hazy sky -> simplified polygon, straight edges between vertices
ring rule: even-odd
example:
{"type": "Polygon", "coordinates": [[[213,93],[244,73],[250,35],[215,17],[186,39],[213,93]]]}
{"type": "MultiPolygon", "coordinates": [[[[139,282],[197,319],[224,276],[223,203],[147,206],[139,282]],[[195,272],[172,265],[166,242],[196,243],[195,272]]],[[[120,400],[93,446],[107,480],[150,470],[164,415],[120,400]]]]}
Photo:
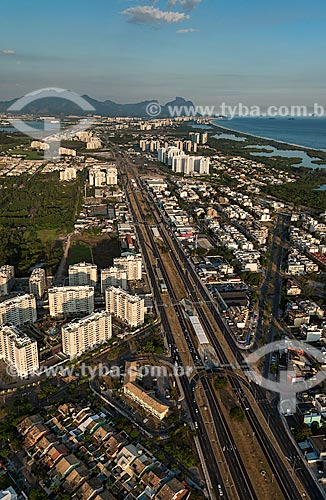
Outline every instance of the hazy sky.
{"type": "Polygon", "coordinates": [[[1,0],[0,63],[0,100],[9,99],[43,87],[62,87],[103,100],[110,99],[119,102],[133,102],[145,99],[158,99],[164,103],[178,95],[193,100],[198,104],[217,104],[222,101],[232,104],[240,102],[259,105],[276,104],[309,104],[316,102],[326,105],[326,4],[325,0],[274,0],[270,2],[250,0],[106,0],[1,0]]]}

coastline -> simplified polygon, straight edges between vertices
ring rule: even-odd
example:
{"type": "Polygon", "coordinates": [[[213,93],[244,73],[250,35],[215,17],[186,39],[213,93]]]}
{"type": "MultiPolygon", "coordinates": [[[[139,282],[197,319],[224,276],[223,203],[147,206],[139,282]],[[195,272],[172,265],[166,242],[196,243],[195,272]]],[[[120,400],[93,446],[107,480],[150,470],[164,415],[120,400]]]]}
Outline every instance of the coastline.
{"type": "Polygon", "coordinates": [[[253,137],[259,139],[265,140],[266,141],[270,141],[284,145],[290,146],[299,150],[303,150],[304,152],[311,151],[322,153],[326,153],[326,149],[322,149],[314,148],[293,143],[290,143],[285,141],[274,139],[270,137],[261,136],[245,132],[241,132],[237,130],[223,126],[215,124],[216,119],[211,119],[211,123],[212,127],[219,128],[233,133],[238,134],[241,136],[253,137]]]}

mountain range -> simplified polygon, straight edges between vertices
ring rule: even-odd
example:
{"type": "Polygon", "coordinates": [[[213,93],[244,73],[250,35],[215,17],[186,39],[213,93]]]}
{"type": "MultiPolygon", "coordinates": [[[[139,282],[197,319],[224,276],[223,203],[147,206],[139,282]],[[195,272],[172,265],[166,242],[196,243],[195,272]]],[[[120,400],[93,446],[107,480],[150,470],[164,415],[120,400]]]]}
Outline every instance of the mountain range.
{"type": "MultiPolygon", "coordinates": [[[[120,104],[109,100],[99,101],[86,95],[81,96],[92,105],[95,110],[92,114],[108,117],[148,117],[147,106],[153,103],[159,104],[158,100],[146,101],[130,104],[120,104]]],[[[67,100],[53,97],[36,100],[24,107],[18,114],[30,114],[40,116],[67,116],[71,115],[82,116],[91,113],[82,111],[75,103],[67,100]]],[[[186,106],[184,107],[194,106],[193,101],[188,101],[181,97],[176,97],[176,99],[161,106],[161,111],[158,117],[170,117],[168,106],[186,106]]],[[[19,98],[8,101],[0,101],[0,113],[6,113],[9,107],[15,103],[19,98]]]]}

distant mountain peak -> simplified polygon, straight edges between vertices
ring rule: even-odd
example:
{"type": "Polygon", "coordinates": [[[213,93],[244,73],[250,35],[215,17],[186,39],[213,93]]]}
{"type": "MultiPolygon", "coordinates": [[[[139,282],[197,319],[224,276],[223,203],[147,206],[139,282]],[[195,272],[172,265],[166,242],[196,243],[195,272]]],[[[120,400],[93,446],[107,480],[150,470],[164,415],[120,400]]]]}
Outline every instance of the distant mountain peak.
{"type": "MultiPolygon", "coordinates": [[[[147,117],[146,107],[150,103],[159,103],[158,99],[145,100],[141,102],[124,104],[115,102],[110,100],[100,101],[86,95],[81,96],[95,108],[94,114],[109,117],[113,117],[117,116],[124,117],[147,117]]],[[[72,115],[82,116],[87,114],[72,102],[54,97],[39,100],[31,103],[22,110],[22,112],[31,114],[44,116],[49,115],[53,116],[72,115]]],[[[161,107],[161,112],[160,117],[168,117],[169,113],[168,106],[193,106],[192,101],[188,101],[182,97],[177,97],[172,101],[167,103],[161,107]]],[[[5,113],[8,109],[17,99],[5,102],[0,102],[0,113],[5,113]]]]}

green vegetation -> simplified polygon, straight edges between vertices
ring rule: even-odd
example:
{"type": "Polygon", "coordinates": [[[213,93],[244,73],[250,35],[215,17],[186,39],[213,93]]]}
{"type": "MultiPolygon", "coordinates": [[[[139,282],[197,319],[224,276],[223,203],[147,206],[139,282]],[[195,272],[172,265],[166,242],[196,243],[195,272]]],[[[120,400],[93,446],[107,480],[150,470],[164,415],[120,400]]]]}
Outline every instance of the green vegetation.
{"type": "Polygon", "coordinates": [[[81,235],[73,236],[71,240],[71,245],[68,256],[68,264],[71,264],[82,261],[90,262],[94,262],[98,267],[103,268],[113,265],[113,258],[121,256],[120,242],[118,238],[114,236],[104,236],[91,231],[84,231],[81,235]]]}
{"type": "Polygon", "coordinates": [[[247,285],[252,286],[256,286],[256,287],[260,285],[262,281],[262,274],[260,273],[254,273],[246,271],[240,274],[242,279],[247,285]]]}
{"type": "Polygon", "coordinates": [[[38,487],[32,489],[29,494],[29,499],[32,500],[47,500],[48,498],[48,496],[42,488],[38,487]]]}
{"type": "Polygon", "coordinates": [[[68,265],[71,265],[83,261],[91,263],[93,261],[91,248],[85,243],[81,241],[78,241],[73,243],[69,251],[68,261],[68,265]]]}
{"type": "Polygon", "coordinates": [[[162,337],[156,335],[150,340],[145,344],[140,346],[138,350],[140,353],[145,354],[155,354],[160,355],[164,353],[164,343],[162,337]]]}
{"type": "Polygon", "coordinates": [[[263,190],[268,194],[281,200],[302,206],[310,207],[317,210],[319,213],[326,210],[326,199],[325,192],[314,190],[321,185],[326,184],[326,171],[321,169],[316,170],[306,171],[300,175],[300,177],[296,182],[277,186],[266,186],[263,190]]]}
{"type": "Polygon", "coordinates": [[[195,453],[191,446],[193,442],[190,432],[187,428],[183,427],[178,428],[170,431],[169,435],[169,439],[163,442],[164,452],[170,456],[177,461],[181,463],[188,468],[193,467],[197,465],[197,458],[195,453]]]}
{"type": "Polygon", "coordinates": [[[230,409],[230,415],[231,419],[235,421],[240,422],[244,421],[245,416],[244,411],[239,407],[237,406],[230,409]]]}
{"type": "MultiPolygon", "coordinates": [[[[8,152],[9,149],[12,149],[22,145],[30,145],[31,141],[32,140],[28,137],[22,134],[17,132],[17,133],[10,132],[0,131],[0,153],[3,152],[8,152]]],[[[17,154],[16,151],[11,152],[10,150],[11,155],[12,153],[17,154]]]]}
{"type": "Polygon", "coordinates": [[[222,376],[218,376],[220,377],[217,377],[214,383],[216,389],[221,389],[226,388],[228,384],[228,380],[227,377],[222,376]]]}
{"type": "Polygon", "coordinates": [[[311,428],[307,425],[302,423],[296,423],[294,427],[291,429],[295,440],[298,442],[303,441],[308,437],[310,437],[312,434],[311,428]]]}
{"type": "Polygon", "coordinates": [[[25,274],[30,267],[41,261],[45,262],[47,267],[53,270],[62,257],[62,240],[56,240],[58,234],[65,234],[72,231],[75,217],[80,208],[82,197],[82,175],[77,180],[69,183],[60,183],[56,173],[46,175],[36,174],[32,177],[25,175],[3,179],[0,188],[1,203],[0,216],[0,265],[7,264],[14,265],[18,274],[25,274]]]}

